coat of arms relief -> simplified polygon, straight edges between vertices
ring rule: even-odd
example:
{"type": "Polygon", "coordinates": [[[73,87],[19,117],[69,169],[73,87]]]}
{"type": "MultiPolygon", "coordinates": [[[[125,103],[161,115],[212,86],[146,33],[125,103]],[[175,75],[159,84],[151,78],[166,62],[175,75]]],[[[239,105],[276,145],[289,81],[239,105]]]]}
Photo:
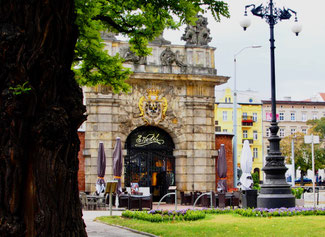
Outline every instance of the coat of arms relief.
{"type": "Polygon", "coordinates": [[[159,95],[160,91],[157,89],[152,88],[146,90],[146,95],[141,97],[139,100],[140,117],[142,117],[142,118],[147,125],[157,125],[157,124],[165,119],[168,103],[167,105],[167,100],[166,98],[159,95]]]}

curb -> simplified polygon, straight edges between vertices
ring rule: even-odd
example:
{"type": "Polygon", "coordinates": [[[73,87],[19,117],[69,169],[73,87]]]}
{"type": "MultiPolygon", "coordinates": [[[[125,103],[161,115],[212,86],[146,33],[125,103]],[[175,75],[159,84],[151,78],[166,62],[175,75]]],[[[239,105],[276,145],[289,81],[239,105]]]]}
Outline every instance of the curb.
{"type": "Polygon", "coordinates": [[[145,232],[140,231],[133,229],[123,226],[121,226],[113,224],[109,224],[99,220],[96,218],[94,221],[107,225],[120,228],[123,229],[139,234],[140,234],[147,236],[154,237],[158,237],[160,236],[156,236],[156,235],[145,232]]]}

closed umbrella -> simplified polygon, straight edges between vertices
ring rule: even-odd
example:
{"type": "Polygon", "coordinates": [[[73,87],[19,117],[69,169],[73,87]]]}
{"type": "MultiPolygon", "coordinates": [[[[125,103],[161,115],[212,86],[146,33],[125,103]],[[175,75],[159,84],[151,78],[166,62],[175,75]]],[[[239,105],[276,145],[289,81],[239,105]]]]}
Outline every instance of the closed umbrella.
{"type": "MultiPolygon", "coordinates": [[[[116,139],[116,142],[113,153],[113,170],[114,180],[116,180],[118,181],[117,188],[116,193],[117,191],[117,197],[122,191],[121,183],[122,167],[122,151],[121,140],[118,136],[116,139]]],[[[116,198],[116,206],[118,206],[118,198],[116,198]]]]}
{"type": "Polygon", "coordinates": [[[251,149],[250,149],[248,140],[245,140],[241,154],[241,158],[240,165],[241,163],[242,174],[240,180],[242,190],[251,190],[253,185],[253,181],[252,178],[251,173],[253,162],[252,154],[251,149]]]}
{"type": "Polygon", "coordinates": [[[217,172],[220,179],[218,182],[218,184],[217,188],[218,192],[223,192],[223,193],[227,192],[227,184],[226,180],[227,174],[227,167],[226,154],[224,144],[221,144],[220,151],[219,149],[219,154],[217,162],[217,172]]]}
{"type": "Polygon", "coordinates": [[[97,163],[97,172],[98,178],[96,184],[96,190],[97,194],[100,194],[104,192],[105,190],[105,181],[104,179],[106,167],[106,157],[104,149],[104,146],[102,142],[100,142],[99,145],[97,163]]]}

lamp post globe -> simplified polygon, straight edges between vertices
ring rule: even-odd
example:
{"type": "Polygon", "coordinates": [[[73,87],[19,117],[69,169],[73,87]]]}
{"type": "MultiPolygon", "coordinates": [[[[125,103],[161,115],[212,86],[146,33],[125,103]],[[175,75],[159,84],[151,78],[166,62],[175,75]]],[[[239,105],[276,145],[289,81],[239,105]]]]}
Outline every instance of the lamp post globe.
{"type": "Polygon", "coordinates": [[[251,19],[249,17],[245,16],[244,16],[240,22],[240,26],[245,30],[251,25],[251,19]]]}
{"type": "MultiPolygon", "coordinates": [[[[251,8],[251,13],[255,16],[265,19],[269,26],[270,30],[270,46],[271,82],[271,97],[272,117],[270,129],[271,135],[269,138],[270,148],[268,154],[265,159],[266,161],[263,170],[265,174],[264,182],[261,186],[260,192],[257,198],[257,207],[265,208],[295,207],[295,198],[291,193],[291,186],[286,181],[285,175],[287,168],[285,167],[284,158],[281,153],[280,148],[280,138],[277,134],[279,129],[276,117],[276,113],[275,66],[275,53],[274,27],[278,22],[280,20],[287,20],[291,18],[291,14],[295,14],[295,20],[297,23],[297,13],[293,10],[284,8],[282,9],[274,7],[273,0],[270,0],[267,6],[262,5],[256,6],[253,4],[245,6],[245,15],[247,15],[247,9],[251,8]]],[[[296,35],[301,31],[301,27],[295,26],[293,30],[296,35]]],[[[246,26],[248,25],[242,24],[246,26]]]]}

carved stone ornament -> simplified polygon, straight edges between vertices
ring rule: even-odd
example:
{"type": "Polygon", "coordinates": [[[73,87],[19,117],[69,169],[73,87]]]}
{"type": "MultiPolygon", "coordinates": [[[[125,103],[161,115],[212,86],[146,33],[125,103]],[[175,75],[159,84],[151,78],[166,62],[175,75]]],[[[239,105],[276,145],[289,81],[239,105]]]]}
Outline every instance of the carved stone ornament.
{"type": "Polygon", "coordinates": [[[163,34],[163,33],[161,34],[156,38],[152,41],[150,42],[151,44],[160,45],[166,45],[171,44],[171,42],[165,39],[164,40],[163,34]]]}
{"type": "Polygon", "coordinates": [[[133,52],[132,52],[130,48],[121,48],[120,51],[121,55],[125,60],[125,62],[131,62],[135,64],[146,64],[147,62],[146,57],[141,57],[137,55],[133,52]]]}
{"type": "Polygon", "coordinates": [[[164,96],[159,98],[159,92],[161,92],[157,89],[151,88],[152,89],[147,89],[147,95],[140,98],[138,106],[139,106],[140,112],[140,116],[147,125],[157,125],[157,124],[165,119],[167,108],[168,107],[167,100],[164,96]]]}
{"type": "Polygon", "coordinates": [[[115,35],[117,35],[111,32],[109,32],[103,31],[105,32],[101,32],[101,36],[103,40],[116,40],[116,39],[115,35]]]}
{"type": "Polygon", "coordinates": [[[176,52],[176,54],[172,51],[170,47],[168,47],[161,53],[160,58],[161,64],[164,66],[170,66],[175,62],[177,66],[178,66],[181,68],[181,72],[184,73],[186,73],[187,66],[185,63],[184,64],[180,58],[179,51],[176,52]]]}
{"type": "Polygon", "coordinates": [[[208,23],[207,18],[200,15],[199,15],[195,26],[189,25],[186,27],[185,32],[181,38],[181,40],[182,40],[186,41],[186,45],[191,45],[204,46],[208,45],[209,41],[210,43],[212,39],[210,36],[210,31],[207,27],[208,23]]]}

